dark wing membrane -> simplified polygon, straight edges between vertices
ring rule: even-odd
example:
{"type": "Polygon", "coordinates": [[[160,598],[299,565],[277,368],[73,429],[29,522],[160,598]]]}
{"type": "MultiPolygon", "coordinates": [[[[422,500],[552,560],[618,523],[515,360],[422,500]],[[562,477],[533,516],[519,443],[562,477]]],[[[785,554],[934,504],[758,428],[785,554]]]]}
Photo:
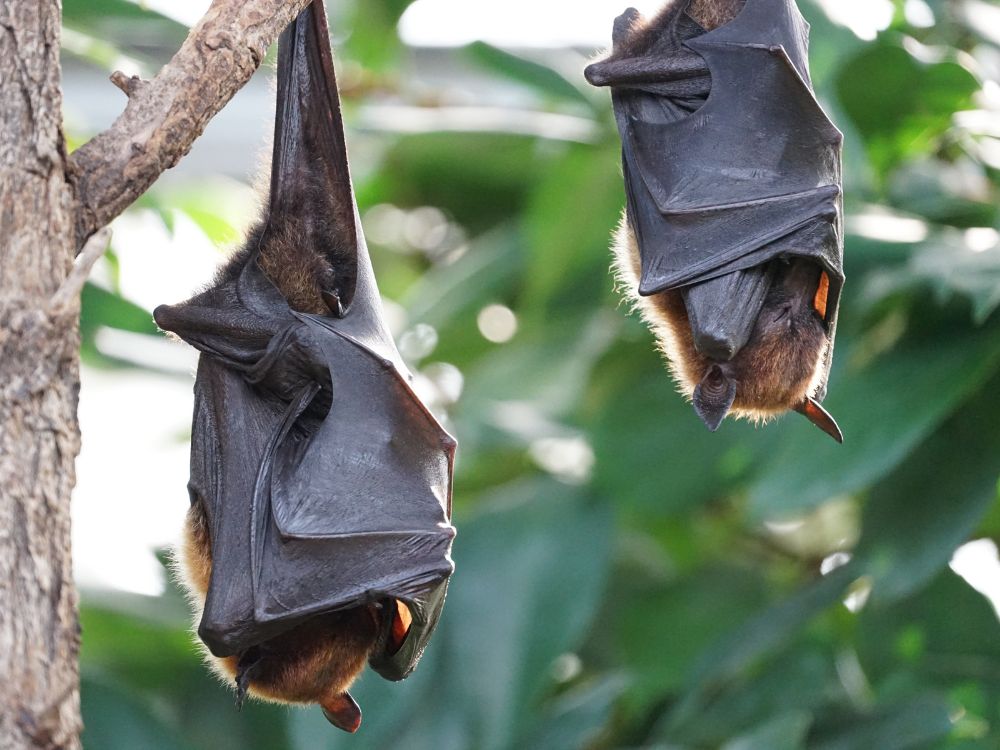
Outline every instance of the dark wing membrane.
{"type": "Polygon", "coordinates": [[[832,126],[782,49],[714,44],[697,39],[687,43],[704,55],[712,74],[712,92],[706,104],[693,115],[671,122],[645,117],[622,95],[623,105],[632,109],[623,137],[626,165],[633,194],[640,187],[644,195],[633,199],[644,242],[639,242],[643,263],[641,291],[645,294],[702,280],[760,263],[785,251],[790,243],[802,254],[814,255],[839,275],[839,132],[832,126]],[[823,224],[829,228],[819,246],[804,247],[801,234],[791,243],[780,241],[796,233],[811,235],[823,224]]]}
{"type": "Polygon", "coordinates": [[[237,652],[233,642],[247,640],[260,641],[268,637],[254,620],[251,567],[251,516],[254,482],[270,432],[280,424],[287,406],[275,399],[264,399],[235,372],[204,355],[200,360],[195,387],[196,401],[193,427],[190,489],[192,496],[203,503],[209,526],[213,567],[199,635],[214,654],[224,656],[237,652]]]}
{"type": "Polygon", "coordinates": [[[449,554],[454,531],[449,522],[451,460],[454,444],[414,395],[393,364],[318,322],[309,321],[309,338],[287,357],[320,356],[328,365],[332,398],[328,411],[318,427],[307,426],[309,414],[303,414],[299,424],[287,431],[264,470],[271,477],[256,495],[254,512],[263,534],[255,542],[255,605],[257,621],[268,622],[373,601],[387,595],[411,598],[429,583],[444,579],[453,570],[449,554]]]}
{"type": "Polygon", "coordinates": [[[444,606],[449,581],[446,579],[435,585],[424,588],[410,597],[402,597],[409,607],[413,620],[406,639],[398,651],[394,653],[387,646],[389,628],[383,628],[382,637],[374,650],[369,662],[373,669],[385,679],[396,681],[406,678],[415,668],[437,624],[444,606]]]}

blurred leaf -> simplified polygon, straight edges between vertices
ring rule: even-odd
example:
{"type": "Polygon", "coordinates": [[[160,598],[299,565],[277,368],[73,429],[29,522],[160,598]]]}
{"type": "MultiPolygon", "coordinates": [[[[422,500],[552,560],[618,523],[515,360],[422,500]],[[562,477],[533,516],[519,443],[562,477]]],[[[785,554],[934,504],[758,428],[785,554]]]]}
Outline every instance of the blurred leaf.
{"type": "Polygon", "coordinates": [[[105,326],[135,333],[141,333],[153,335],[160,335],[150,312],[127,300],[92,283],[86,283],[82,294],[80,331],[85,341],[91,342],[98,328],[105,326]]]}
{"type": "Polygon", "coordinates": [[[543,315],[566,314],[576,309],[591,310],[602,299],[610,298],[613,285],[608,269],[610,261],[607,249],[611,231],[621,216],[623,198],[618,161],[606,158],[606,153],[585,146],[573,146],[537,183],[526,212],[525,232],[532,251],[529,256],[525,289],[526,302],[532,311],[543,315]],[[573,217],[573,221],[553,221],[553,217],[573,217]]]}
{"type": "Polygon", "coordinates": [[[1000,329],[993,327],[980,330],[954,331],[950,336],[906,341],[861,371],[849,372],[835,368],[826,405],[842,426],[846,441],[841,447],[825,440],[804,420],[796,420],[752,487],[749,498],[751,514],[758,519],[784,517],[814,507],[832,497],[858,491],[895,468],[919,442],[927,437],[960,403],[980,387],[1000,366],[1000,329]]]}
{"type": "Polygon", "coordinates": [[[82,741],[85,747],[106,750],[132,750],[138,748],[145,750],[191,750],[194,746],[184,741],[178,727],[170,726],[160,718],[133,692],[112,683],[106,684],[90,679],[84,679],[81,689],[81,706],[84,722],[82,741]]]}
{"type": "Polygon", "coordinates": [[[869,717],[861,718],[849,724],[842,724],[842,731],[834,731],[810,741],[810,750],[867,750],[877,748],[881,750],[914,750],[931,746],[930,744],[947,736],[951,729],[949,706],[945,700],[933,695],[927,695],[897,706],[892,706],[869,717]]]}
{"type": "Polygon", "coordinates": [[[983,457],[1000,457],[1000,403],[996,398],[1000,379],[994,378],[962,412],[947,422],[894,472],[876,487],[866,506],[863,518],[863,534],[856,551],[856,560],[866,568],[873,579],[872,603],[890,601],[918,589],[947,565],[957,547],[966,541],[996,496],[997,483],[1000,478],[1000,460],[983,457]]]}
{"type": "MultiPolygon", "coordinates": [[[[944,569],[925,589],[900,600],[888,600],[863,608],[858,619],[859,652],[864,668],[873,680],[883,681],[903,668],[922,674],[932,685],[943,687],[975,680],[982,685],[1000,685],[1000,621],[992,604],[950,569],[944,569]]],[[[992,712],[991,720],[1000,720],[1000,703],[987,708],[992,712]]]]}
{"type": "Polygon", "coordinates": [[[615,615],[618,644],[625,664],[630,668],[635,684],[630,691],[642,703],[652,703],[658,696],[681,687],[695,662],[706,648],[737,627],[754,613],[765,593],[762,581],[753,573],[732,568],[719,568],[699,571],[688,577],[665,586],[649,587],[633,594],[631,606],[621,608],[615,615]],[[669,621],[669,634],[665,633],[665,625],[669,621]]]}
{"type": "Polygon", "coordinates": [[[613,704],[624,688],[625,680],[616,676],[601,679],[597,684],[574,690],[559,697],[538,723],[538,728],[517,742],[519,750],[576,750],[590,746],[596,739],[609,720],[613,704]]]}
{"type": "Polygon", "coordinates": [[[793,717],[812,718],[814,714],[826,710],[831,703],[837,704],[846,699],[840,678],[829,655],[816,646],[789,643],[782,653],[759,669],[748,673],[717,695],[695,715],[675,730],[674,737],[696,746],[718,746],[731,737],[752,734],[766,727],[768,716],[780,723],[793,717]]]}
{"type": "Polygon", "coordinates": [[[996,188],[990,181],[983,166],[968,158],[961,158],[950,162],[939,158],[929,158],[906,163],[893,172],[888,184],[888,191],[891,202],[902,210],[941,223],[965,228],[974,227],[993,226],[1000,216],[996,188]]]}
{"type": "Polygon", "coordinates": [[[520,212],[530,188],[544,172],[547,162],[536,139],[511,134],[481,133],[434,133],[403,137],[386,155],[379,174],[368,182],[367,191],[378,200],[404,206],[432,205],[446,207],[458,222],[474,232],[482,231],[520,212]]]}
{"type": "Polygon", "coordinates": [[[116,39],[132,43],[137,30],[141,28],[146,32],[145,36],[160,37],[168,47],[176,47],[183,41],[188,31],[185,26],[150,8],[141,3],[128,0],[62,0],[62,15],[64,24],[99,40],[116,39]],[[132,35],[124,32],[129,30],[132,35]]]}
{"type": "Polygon", "coordinates": [[[878,283],[886,294],[901,290],[912,290],[920,286],[929,286],[934,290],[939,301],[946,302],[952,294],[959,294],[969,299],[972,304],[975,322],[981,326],[1000,305],[1000,244],[988,249],[973,249],[959,236],[948,234],[928,242],[913,254],[905,268],[882,272],[871,279],[871,283],[878,283]]]}
{"type": "Polygon", "coordinates": [[[590,106],[590,100],[581,89],[552,68],[521,56],[516,55],[484,42],[479,41],[469,45],[464,49],[467,55],[485,68],[526,85],[543,95],[557,99],[565,99],[590,106]]]}
{"type": "Polygon", "coordinates": [[[667,717],[662,726],[666,733],[661,735],[666,739],[673,728],[695,718],[709,695],[760,659],[783,644],[817,615],[840,598],[857,574],[852,565],[840,568],[812,583],[785,600],[761,610],[700,653],[698,661],[687,682],[688,688],[683,698],[667,717]]]}
{"type": "Polygon", "coordinates": [[[397,29],[399,19],[413,0],[356,0],[353,13],[348,24],[351,31],[346,40],[345,47],[350,57],[366,67],[379,71],[388,70],[397,62],[402,48],[397,29]]]}
{"type": "Polygon", "coordinates": [[[804,743],[812,719],[808,714],[800,713],[790,713],[768,721],[749,734],[733,739],[722,746],[721,750],[799,750],[806,747],[804,743]]]}
{"type": "Polygon", "coordinates": [[[888,35],[881,35],[878,43],[868,46],[841,68],[835,84],[837,95],[845,111],[865,138],[869,156],[880,173],[884,175],[904,159],[931,152],[938,140],[950,127],[953,113],[971,107],[973,94],[980,88],[974,76],[956,62],[926,63],[919,61],[899,44],[898,40],[889,40],[888,35]]]}

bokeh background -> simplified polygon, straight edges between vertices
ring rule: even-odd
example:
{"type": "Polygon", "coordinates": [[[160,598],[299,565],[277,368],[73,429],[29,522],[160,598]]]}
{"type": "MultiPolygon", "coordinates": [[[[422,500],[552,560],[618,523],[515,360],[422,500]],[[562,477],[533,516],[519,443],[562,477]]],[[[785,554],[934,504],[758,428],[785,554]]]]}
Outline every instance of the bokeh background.
{"type": "MultiPolygon", "coordinates": [[[[266,162],[273,107],[271,60],[211,125],[186,159],[116,223],[113,247],[84,293],[81,415],[84,439],[74,511],[76,567],[82,590],[84,743],[88,749],[225,750],[401,747],[410,750],[625,748],[757,750],[993,749],[1000,747],[1000,501],[1000,4],[983,0],[799,0],[812,26],[812,70],[819,97],[846,134],[847,283],[828,405],[848,437],[840,447],[795,415],[763,428],[729,422],[710,435],[674,390],[647,331],[613,293],[607,244],[624,198],[608,92],[588,89],[581,76],[585,61],[606,43],[624,0],[363,0],[329,2],[359,203],[392,328],[424,394],[460,442],[455,498],[457,568],[443,621],[416,674],[400,685],[367,674],[355,691],[366,717],[359,736],[343,736],[314,711],[250,704],[238,714],[230,691],[206,675],[189,634],[187,611],[162,562],[185,514],[193,352],[157,333],[149,311],[159,302],[177,302],[203,284],[252,221],[258,200],[252,185],[266,162]]],[[[152,76],[208,6],[208,0],[65,0],[65,120],[73,146],[110,124],[125,100],[105,79],[113,69],[152,76]]]]}

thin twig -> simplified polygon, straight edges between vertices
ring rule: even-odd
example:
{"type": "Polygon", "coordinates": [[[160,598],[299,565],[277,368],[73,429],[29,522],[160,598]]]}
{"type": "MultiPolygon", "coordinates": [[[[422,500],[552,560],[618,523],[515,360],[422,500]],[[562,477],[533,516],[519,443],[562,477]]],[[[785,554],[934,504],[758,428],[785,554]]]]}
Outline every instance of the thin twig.
{"type": "Polygon", "coordinates": [[[78,256],[70,273],[49,301],[49,312],[52,317],[57,317],[61,315],[75,311],[78,303],[79,296],[92,269],[97,260],[103,255],[110,245],[111,231],[110,227],[104,227],[89,238],[78,256]]]}
{"type": "Polygon", "coordinates": [[[263,59],[269,46],[310,0],[213,0],[211,7],[169,63],[150,81],[132,81],[119,74],[112,81],[130,96],[126,108],[111,127],[75,151],[71,157],[70,172],[74,180],[76,199],[76,230],[78,247],[143,194],[163,171],[175,165],[184,156],[210,120],[250,78],[263,59]]]}

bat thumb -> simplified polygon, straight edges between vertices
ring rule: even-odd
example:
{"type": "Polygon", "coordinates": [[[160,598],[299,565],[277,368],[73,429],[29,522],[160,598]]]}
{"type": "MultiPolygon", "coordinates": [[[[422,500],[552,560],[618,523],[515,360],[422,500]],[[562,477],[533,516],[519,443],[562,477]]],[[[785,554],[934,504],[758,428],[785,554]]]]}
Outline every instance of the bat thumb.
{"type": "Polygon", "coordinates": [[[708,372],[694,390],[692,401],[695,411],[710,431],[715,432],[732,407],[736,393],[736,383],[725,375],[720,367],[715,365],[708,372]]]}
{"type": "Polygon", "coordinates": [[[333,725],[349,733],[355,733],[360,728],[362,720],[362,713],[360,707],[352,696],[346,691],[326,700],[321,705],[325,717],[333,725]]]}

